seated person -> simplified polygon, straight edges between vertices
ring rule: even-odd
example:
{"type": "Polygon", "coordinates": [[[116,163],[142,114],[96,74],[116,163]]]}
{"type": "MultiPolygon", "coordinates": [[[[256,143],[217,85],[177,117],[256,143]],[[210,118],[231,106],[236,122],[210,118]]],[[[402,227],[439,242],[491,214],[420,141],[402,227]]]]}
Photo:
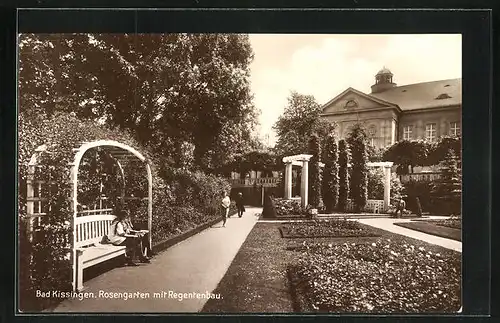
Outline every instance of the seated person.
{"type": "Polygon", "coordinates": [[[128,214],[125,210],[121,210],[117,212],[117,218],[112,222],[108,236],[109,241],[114,245],[126,245],[126,255],[127,263],[132,266],[137,265],[134,261],[137,253],[141,262],[149,262],[149,260],[143,253],[142,243],[142,239],[144,235],[139,232],[132,229],[130,219],[127,220],[128,214]]]}
{"type": "Polygon", "coordinates": [[[151,249],[149,243],[149,231],[145,230],[139,230],[135,229],[133,224],[132,223],[129,212],[125,211],[126,212],[126,216],[124,220],[125,231],[129,233],[129,234],[136,235],[140,238],[141,247],[140,249],[143,256],[146,257],[151,249]]]}

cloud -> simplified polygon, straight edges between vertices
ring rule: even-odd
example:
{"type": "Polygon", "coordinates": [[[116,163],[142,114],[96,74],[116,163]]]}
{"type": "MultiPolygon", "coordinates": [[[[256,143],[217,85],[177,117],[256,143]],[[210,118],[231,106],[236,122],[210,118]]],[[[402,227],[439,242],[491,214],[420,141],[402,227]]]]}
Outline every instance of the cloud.
{"type": "MultiPolygon", "coordinates": [[[[400,85],[451,78],[461,77],[461,35],[263,35],[250,35],[255,57],[252,67],[251,83],[255,98],[255,105],[262,111],[260,119],[262,132],[267,133],[284,109],[290,91],[314,95],[320,104],[326,103],[349,86],[368,93],[374,81],[374,76],[384,65],[394,73],[394,81],[400,85]]],[[[271,134],[271,142],[275,136],[271,134]]]]}

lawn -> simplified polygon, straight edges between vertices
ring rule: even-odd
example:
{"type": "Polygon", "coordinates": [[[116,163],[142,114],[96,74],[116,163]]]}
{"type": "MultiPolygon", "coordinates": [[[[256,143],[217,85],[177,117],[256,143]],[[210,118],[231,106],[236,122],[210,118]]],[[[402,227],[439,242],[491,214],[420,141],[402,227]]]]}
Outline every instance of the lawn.
{"type": "Polygon", "coordinates": [[[396,225],[406,228],[425,233],[441,237],[458,241],[461,241],[461,229],[454,228],[436,223],[434,223],[438,221],[416,221],[412,222],[393,223],[396,225]]]}
{"type": "Polygon", "coordinates": [[[427,220],[415,220],[413,221],[425,222],[441,226],[457,229],[461,229],[461,219],[441,219],[443,220],[437,219],[429,219],[427,220]]]}
{"type": "Polygon", "coordinates": [[[257,223],[214,292],[230,296],[220,300],[210,299],[201,312],[243,313],[330,312],[342,313],[351,312],[386,313],[449,312],[460,309],[461,281],[461,253],[371,227],[364,227],[380,235],[379,237],[328,237],[282,238],[279,229],[284,225],[279,223],[257,223]]]}
{"type": "Polygon", "coordinates": [[[220,300],[214,299],[208,300],[201,312],[218,313],[246,313],[267,312],[286,313],[293,312],[292,301],[286,276],[286,266],[295,257],[295,252],[286,250],[287,240],[281,238],[279,230],[280,223],[257,223],[249,235],[214,292],[227,296],[220,300]]]}

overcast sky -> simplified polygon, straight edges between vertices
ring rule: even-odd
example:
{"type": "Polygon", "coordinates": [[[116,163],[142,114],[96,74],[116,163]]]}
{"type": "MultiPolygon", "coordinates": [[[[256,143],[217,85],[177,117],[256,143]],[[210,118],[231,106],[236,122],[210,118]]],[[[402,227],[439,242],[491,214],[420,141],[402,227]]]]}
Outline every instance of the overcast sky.
{"type": "Polygon", "coordinates": [[[370,93],[370,87],[374,82],[374,75],[384,66],[390,69],[394,75],[393,81],[399,85],[461,77],[461,35],[343,35],[251,34],[250,41],[255,54],[251,69],[251,84],[256,107],[261,110],[259,133],[263,139],[266,134],[270,134],[270,145],[274,143],[275,137],[271,127],[287,105],[287,98],[292,90],[305,94],[313,94],[320,104],[324,104],[350,86],[365,93],[370,93]]]}

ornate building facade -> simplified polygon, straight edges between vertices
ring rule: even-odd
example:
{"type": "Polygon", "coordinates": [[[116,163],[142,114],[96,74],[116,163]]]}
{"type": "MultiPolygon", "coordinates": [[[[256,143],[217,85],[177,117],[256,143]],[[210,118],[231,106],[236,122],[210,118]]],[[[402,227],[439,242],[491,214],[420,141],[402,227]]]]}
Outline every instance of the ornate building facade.
{"type": "Polygon", "coordinates": [[[371,93],[367,94],[352,88],[347,89],[324,105],[321,117],[338,124],[337,131],[338,138],[345,139],[354,123],[361,123],[366,127],[372,145],[379,148],[389,146],[400,140],[424,139],[435,142],[440,137],[446,135],[460,135],[461,127],[461,110],[462,104],[461,79],[451,79],[397,86],[393,81],[393,74],[387,68],[383,68],[375,75],[375,84],[371,86],[371,93]]]}

